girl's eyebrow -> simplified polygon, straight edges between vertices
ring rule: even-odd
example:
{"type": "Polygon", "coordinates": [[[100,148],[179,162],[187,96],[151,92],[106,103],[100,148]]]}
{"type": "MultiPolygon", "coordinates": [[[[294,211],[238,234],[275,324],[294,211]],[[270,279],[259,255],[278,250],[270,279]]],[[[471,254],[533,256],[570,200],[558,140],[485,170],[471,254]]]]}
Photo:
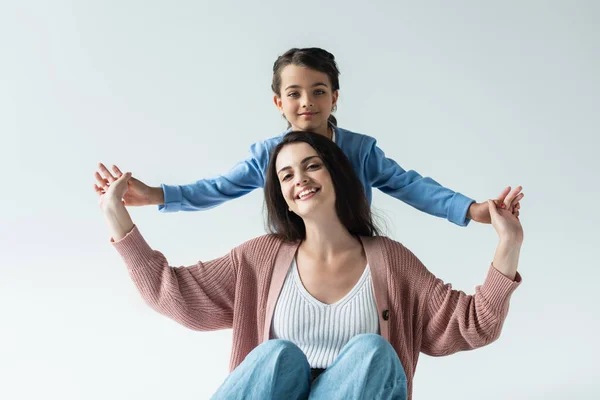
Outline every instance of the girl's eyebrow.
{"type": "MultiPolygon", "coordinates": [[[[291,85],[287,87],[283,90],[294,89],[303,88],[299,85],[291,85]]],[[[328,87],[327,84],[326,84],[322,82],[318,82],[314,84],[311,87],[323,86],[328,87]]]]}
{"type": "MultiPolygon", "coordinates": [[[[319,156],[317,155],[311,155],[313,156],[309,156],[303,159],[300,164],[305,164],[305,163],[313,158],[319,158],[319,156]]],[[[292,168],[291,166],[287,166],[282,168],[276,173],[278,174],[283,171],[292,168]]]]}

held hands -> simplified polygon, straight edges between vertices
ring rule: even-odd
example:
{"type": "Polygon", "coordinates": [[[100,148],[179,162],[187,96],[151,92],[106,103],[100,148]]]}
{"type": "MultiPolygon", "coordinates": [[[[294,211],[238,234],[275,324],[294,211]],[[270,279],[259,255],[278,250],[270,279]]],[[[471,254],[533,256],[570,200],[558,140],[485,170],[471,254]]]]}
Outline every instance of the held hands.
{"type": "Polygon", "coordinates": [[[104,178],[97,172],[95,174],[98,184],[94,185],[95,190],[99,197],[99,204],[110,230],[112,238],[117,241],[122,239],[133,229],[134,225],[131,217],[125,207],[128,195],[131,191],[133,178],[130,172],[124,174],[114,165],[113,170],[117,176],[113,176],[101,163],[99,166],[104,178]]]}
{"type": "MultiPolygon", "coordinates": [[[[524,197],[521,186],[516,187],[512,192],[510,186],[502,191],[498,198],[493,200],[495,204],[503,209],[511,212],[514,216],[518,218],[520,211],[520,200],[524,197]]],[[[467,217],[479,223],[484,223],[488,224],[492,222],[489,206],[486,201],[482,203],[473,203],[469,208],[467,217]]]]}
{"type": "Polygon", "coordinates": [[[523,194],[519,194],[515,198],[514,194],[520,192],[521,188],[520,186],[510,193],[506,195],[504,199],[501,199],[500,206],[496,200],[488,200],[487,203],[488,210],[492,224],[498,235],[501,242],[510,243],[514,245],[521,245],[523,241],[524,236],[522,227],[518,217],[519,214],[518,209],[514,213],[515,203],[523,197],[523,194]]]}
{"type": "MultiPolygon", "coordinates": [[[[123,174],[119,172],[119,177],[111,180],[103,186],[94,185],[95,190],[99,197],[99,202],[100,208],[104,211],[120,203],[125,204],[124,198],[129,188],[130,183],[133,178],[130,172],[123,174]]],[[[96,171],[96,178],[100,175],[96,171]]]]}
{"type": "MultiPolygon", "coordinates": [[[[123,204],[127,206],[142,206],[163,203],[163,194],[161,188],[153,188],[134,178],[130,174],[127,180],[128,184],[126,189],[122,196],[123,204]]],[[[99,172],[95,172],[95,176],[97,183],[95,187],[96,192],[100,193],[99,190],[106,192],[118,179],[124,175],[116,165],[112,165],[112,174],[101,162],[98,166],[99,172]]]]}

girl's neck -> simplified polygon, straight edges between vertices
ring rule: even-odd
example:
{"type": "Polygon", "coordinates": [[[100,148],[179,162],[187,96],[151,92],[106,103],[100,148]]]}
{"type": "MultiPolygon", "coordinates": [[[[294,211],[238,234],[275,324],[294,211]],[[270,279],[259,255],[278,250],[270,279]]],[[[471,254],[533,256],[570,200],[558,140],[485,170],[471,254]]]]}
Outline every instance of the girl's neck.
{"type": "MultiPolygon", "coordinates": [[[[317,130],[313,130],[313,132],[321,135],[331,140],[333,139],[333,127],[327,122],[326,126],[317,130]]],[[[292,125],[292,130],[300,130],[293,127],[292,125]]]]}

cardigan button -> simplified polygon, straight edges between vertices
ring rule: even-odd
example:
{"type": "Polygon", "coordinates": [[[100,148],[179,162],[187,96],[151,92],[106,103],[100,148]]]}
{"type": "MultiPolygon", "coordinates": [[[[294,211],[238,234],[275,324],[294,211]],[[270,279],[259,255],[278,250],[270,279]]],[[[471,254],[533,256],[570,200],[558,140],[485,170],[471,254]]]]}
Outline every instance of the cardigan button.
{"type": "Polygon", "coordinates": [[[383,310],[382,315],[382,316],[385,321],[389,320],[389,310],[387,310],[389,309],[383,310]]]}

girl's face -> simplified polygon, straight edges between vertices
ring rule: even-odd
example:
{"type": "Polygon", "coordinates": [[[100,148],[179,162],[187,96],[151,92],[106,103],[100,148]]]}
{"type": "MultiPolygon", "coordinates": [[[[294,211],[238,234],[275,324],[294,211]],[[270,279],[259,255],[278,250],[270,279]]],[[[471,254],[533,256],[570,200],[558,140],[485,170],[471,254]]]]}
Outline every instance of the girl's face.
{"type": "Polygon", "coordinates": [[[289,209],[300,217],[304,218],[308,216],[315,217],[315,211],[335,212],[335,192],[330,175],[323,162],[313,147],[303,142],[285,145],[278,154],[276,162],[276,169],[283,196],[289,209]]]}
{"type": "Polygon", "coordinates": [[[290,123],[293,130],[304,131],[311,131],[329,137],[328,119],[337,101],[338,91],[332,92],[330,80],[326,74],[312,69],[291,64],[281,70],[281,92],[274,96],[275,105],[290,123]]]}

